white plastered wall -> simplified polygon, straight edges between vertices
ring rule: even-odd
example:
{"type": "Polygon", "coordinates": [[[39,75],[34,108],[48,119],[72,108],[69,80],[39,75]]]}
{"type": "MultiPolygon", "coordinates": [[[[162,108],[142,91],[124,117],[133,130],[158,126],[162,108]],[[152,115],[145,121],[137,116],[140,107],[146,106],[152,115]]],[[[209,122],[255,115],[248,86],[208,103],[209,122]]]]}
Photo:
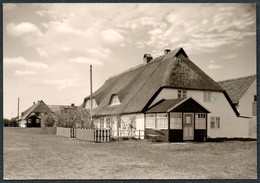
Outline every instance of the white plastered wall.
{"type": "Polygon", "coordinates": [[[245,93],[241,98],[239,101],[239,107],[238,107],[240,115],[243,116],[247,116],[252,117],[252,104],[254,101],[254,95],[256,95],[256,80],[255,80],[248,89],[245,93]]]}
{"type": "Polygon", "coordinates": [[[144,137],[144,114],[140,113],[135,113],[137,114],[127,114],[121,115],[121,126],[122,128],[122,124],[126,124],[126,125],[130,123],[132,118],[135,117],[136,119],[136,130],[135,134],[137,138],[139,135],[139,129],[140,131],[140,138],[143,139],[144,137]]]}
{"type": "MultiPolygon", "coordinates": [[[[204,92],[199,90],[187,90],[187,97],[191,97],[194,99],[210,111],[208,115],[208,136],[212,138],[221,137],[226,137],[230,138],[239,137],[248,138],[249,136],[249,120],[251,119],[237,117],[231,106],[224,95],[223,92],[212,92],[212,101],[210,102],[204,102],[204,92]],[[220,128],[210,128],[210,118],[213,117],[220,117],[220,128]],[[218,100],[214,102],[213,96],[218,100]]],[[[176,99],[177,97],[177,89],[174,89],[164,88],[155,99],[151,105],[150,106],[162,99],[162,98],[167,99],[176,99]]]]}
{"type": "Polygon", "coordinates": [[[19,121],[19,126],[22,127],[26,127],[26,120],[23,120],[19,121]]]}

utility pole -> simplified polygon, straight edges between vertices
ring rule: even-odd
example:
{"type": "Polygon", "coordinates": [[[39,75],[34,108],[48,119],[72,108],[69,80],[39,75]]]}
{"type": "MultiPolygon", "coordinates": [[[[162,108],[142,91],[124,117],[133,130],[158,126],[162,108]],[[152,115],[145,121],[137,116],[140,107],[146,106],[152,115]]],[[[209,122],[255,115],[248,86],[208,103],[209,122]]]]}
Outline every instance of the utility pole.
{"type": "Polygon", "coordinates": [[[18,119],[16,120],[19,120],[19,106],[20,100],[18,96],[18,119]]]}
{"type": "Polygon", "coordinates": [[[90,118],[92,123],[92,109],[93,105],[92,98],[92,65],[90,65],[90,118]]]}

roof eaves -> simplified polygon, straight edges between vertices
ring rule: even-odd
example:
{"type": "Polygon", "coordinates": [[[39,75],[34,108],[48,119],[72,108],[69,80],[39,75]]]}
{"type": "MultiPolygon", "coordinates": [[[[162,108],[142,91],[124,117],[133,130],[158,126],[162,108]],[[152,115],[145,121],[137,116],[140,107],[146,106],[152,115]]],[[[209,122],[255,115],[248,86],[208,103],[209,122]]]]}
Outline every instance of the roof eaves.
{"type": "Polygon", "coordinates": [[[235,106],[228,95],[226,91],[222,92],[224,93],[224,95],[227,99],[232,108],[235,113],[237,117],[241,115],[240,114],[237,110],[235,106]]]}

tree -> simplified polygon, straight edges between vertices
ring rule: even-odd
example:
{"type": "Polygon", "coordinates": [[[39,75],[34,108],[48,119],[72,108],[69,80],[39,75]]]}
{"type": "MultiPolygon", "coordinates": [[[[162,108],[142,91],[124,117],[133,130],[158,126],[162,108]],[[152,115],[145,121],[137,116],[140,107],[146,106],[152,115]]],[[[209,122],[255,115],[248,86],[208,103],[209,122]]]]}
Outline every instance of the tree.
{"type": "Polygon", "coordinates": [[[4,126],[10,126],[11,120],[10,120],[6,118],[3,119],[4,126]]]}
{"type": "Polygon", "coordinates": [[[76,127],[81,128],[89,128],[87,129],[93,128],[93,125],[90,119],[90,117],[89,113],[86,109],[74,107],[75,108],[65,108],[56,113],[57,119],[58,119],[56,125],[56,126],[63,127],[68,127],[72,128],[76,127]]]}
{"type": "Polygon", "coordinates": [[[56,124],[57,123],[58,119],[55,114],[51,113],[47,113],[44,117],[43,119],[44,123],[45,126],[48,127],[54,127],[56,124]]]}

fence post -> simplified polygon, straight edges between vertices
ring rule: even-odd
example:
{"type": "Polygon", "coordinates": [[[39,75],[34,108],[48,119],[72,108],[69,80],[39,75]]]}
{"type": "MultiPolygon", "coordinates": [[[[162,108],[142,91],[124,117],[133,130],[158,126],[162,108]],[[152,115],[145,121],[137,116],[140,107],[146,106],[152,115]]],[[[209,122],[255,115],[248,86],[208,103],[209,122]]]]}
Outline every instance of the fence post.
{"type": "Polygon", "coordinates": [[[107,129],[104,131],[106,132],[105,135],[106,139],[105,137],[105,142],[107,142],[107,129]]]}
{"type": "Polygon", "coordinates": [[[101,142],[101,129],[97,130],[99,131],[99,142],[101,142]]]}
{"type": "Polygon", "coordinates": [[[111,135],[111,129],[109,129],[109,137],[108,141],[110,141],[111,135]]]}
{"type": "Polygon", "coordinates": [[[93,137],[94,141],[95,142],[96,142],[95,133],[95,129],[94,131],[94,139],[93,137]]]}

